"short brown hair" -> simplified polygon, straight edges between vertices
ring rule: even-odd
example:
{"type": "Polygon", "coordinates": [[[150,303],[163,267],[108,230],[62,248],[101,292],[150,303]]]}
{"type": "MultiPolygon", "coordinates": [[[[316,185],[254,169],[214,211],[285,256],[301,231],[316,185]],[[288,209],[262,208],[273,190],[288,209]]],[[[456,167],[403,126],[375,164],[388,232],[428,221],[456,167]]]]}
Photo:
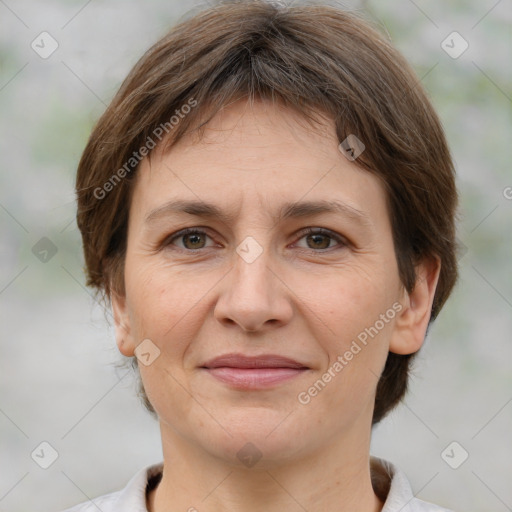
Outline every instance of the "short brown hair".
{"type": "MultiPolygon", "coordinates": [[[[340,142],[353,133],[367,146],[355,163],[379,177],[385,185],[400,278],[406,290],[412,292],[416,281],[415,266],[426,258],[437,256],[442,263],[430,320],[435,319],[457,280],[455,225],[457,197],[453,164],[441,124],[418,79],[405,60],[378,31],[358,15],[331,6],[305,3],[288,7],[276,5],[263,0],[221,2],[198,13],[179,24],[147,51],[133,68],[93,130],[79,164],[76,185],[78,203],[77,222],[82,235],[88,284],[109,298],[112,290],[124,294],[123,269],[131,193],[141,153],[150,154],[149,140],[155,141],[155,133],[165,128],[164,144],[169,148],[187,133],[202,127],[222,108],[241,98],[276,101],[300,113],[311,122],[319,111],[332,119],[340,142]],[[171,121],[191,100],[197,103],[175,125],[171,121]]],[[[412,356],[389,353],[376,393],[373,423],[380,421],[405,395],[410,364],[412,356]]],[[[153,409],[143,393],[147,409],[153,409]]]]}

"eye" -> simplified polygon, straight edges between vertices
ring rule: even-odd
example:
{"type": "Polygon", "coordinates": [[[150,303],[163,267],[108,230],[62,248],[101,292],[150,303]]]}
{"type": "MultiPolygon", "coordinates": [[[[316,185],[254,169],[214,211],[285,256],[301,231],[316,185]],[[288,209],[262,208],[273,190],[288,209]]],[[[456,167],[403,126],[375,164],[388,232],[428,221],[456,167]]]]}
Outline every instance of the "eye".
{"type": "Polygon", "coordinates": [[[168,238],[164,243],[165,246],[174,244],[174,240],[179,240],[183,242],[183,247],[178,246],[178,248],[189,251],[193,251],[203,249],[205,248],[206,239],[210,237],[206,232],[196,228],[189,228],[182,230],[168,238]]]}
{"type": "Polygon", "coordinates": [[[330,231],[323,228],[307,228],[302,234],[301,240],[306,239],[308,245],[307,249],[313,249],[324,250],[332,248],[331,243],[333,241],[337,242],[339,246],[344,247],[347,245],[347,242],[340,236],[330,231]]]}
{"type": "MultiPolygon", "coordinates": [[[[178,249],[189,252],[196,252],[214,245],[206,246],[207,240],[212,238],[203,230],[198,228],[187,228],[176,233],[166,238],[162,245],[165,246],[175,245],[178,249]],[[175,242],[181,242],[182,246],[175,242]]],[[[338,246],[343,247],[348,245],[347,241],[342,237],[329,230],[322,228],[308,228],[302,232],[300,240],[305,239],[308,247],[301,248],[322,251],[333,248],[332,241],[336,242],[338,246]]]]}

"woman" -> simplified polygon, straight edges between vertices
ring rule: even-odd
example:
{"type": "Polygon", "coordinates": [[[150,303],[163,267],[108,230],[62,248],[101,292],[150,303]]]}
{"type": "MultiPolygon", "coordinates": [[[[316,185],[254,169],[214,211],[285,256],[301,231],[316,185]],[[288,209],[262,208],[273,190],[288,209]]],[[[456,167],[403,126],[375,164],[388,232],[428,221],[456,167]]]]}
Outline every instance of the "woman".
{"type": "Polygon", "coordinates": [[[260,0],[224,3],[203,11],[177,26],[145,54],[130,73],[92,133],[77,173],[78,223],[83,239],[88,283],[111,300],[119,352],[132,358],[141,375],[141,395],[160,423],[164,462],[141,470],[124,489],[69,510],[174,512],[178,511],[403,511],[446,510],[415,498],[405,476],[390,463],[370,456],[371,428],[399,403],[406,392],[409,364],[422,345],[428,328],[449,296],[457,277],[454,219],[457,201],[453,165],[440,122],[413,72],[397,51],[362,19],[332,7],[316,5],[279,7],[260,0]]]}

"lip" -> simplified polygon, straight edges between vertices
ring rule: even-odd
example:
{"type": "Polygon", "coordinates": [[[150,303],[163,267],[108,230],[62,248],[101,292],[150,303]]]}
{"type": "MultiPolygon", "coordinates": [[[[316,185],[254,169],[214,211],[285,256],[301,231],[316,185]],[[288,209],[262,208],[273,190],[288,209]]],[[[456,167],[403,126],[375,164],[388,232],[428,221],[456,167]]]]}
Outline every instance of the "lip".
{"type": "Polygon", "coordinates": [[[235,353],[228,353],[210,360],[202,365],[203,367],[208,369],[224,367],[245,369],[266,368],[295,368],[293,369],[307,368],[307,366],[293,359],[278,355],[272,354],[265,354],[257,356],[247,356],[243,354],[235,353]]]}
{"type": "Polygon", "coordinates": [[[213,359],[204,364],[201,368],[206,371],[214,378],[237,389],[248,390],[265,389],[287,381],[302,374],[310,368],[295,360],[278,355],[270,354],[266,354],[258,356],[246,356],[242,354],[231,353],[223,355],[213,359]]]}

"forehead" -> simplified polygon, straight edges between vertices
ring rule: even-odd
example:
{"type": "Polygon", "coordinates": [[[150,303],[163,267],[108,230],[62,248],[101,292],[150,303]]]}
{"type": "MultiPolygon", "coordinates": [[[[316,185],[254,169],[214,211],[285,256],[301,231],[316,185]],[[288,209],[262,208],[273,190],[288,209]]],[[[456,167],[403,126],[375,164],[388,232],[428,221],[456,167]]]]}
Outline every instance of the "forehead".
{"type": "Polygon", "coordinates": [[[155,149],[150,158],[143,160],[139,169],[133,198],[138,210],[144,211],[145,216],[174,200],[209,204],[211,213],[218,204],[217,214],[224,213],[233,220],[242,213],[244,206],[274,213],[282,218],[294,203],[318,201],[344,203],[346,212],[361,212],[363,217],[386,214],[384,189],[378,177],[362,169],[341,153],[336,135],[334,121],[319,115],[317,124],[311,125],[298,113],[279,105],[258,101],[253,104],[241,101],[229,106],[211,119],[199,137],[196,133],[188,134],[164,153],[162,146],[155,149]]]}

